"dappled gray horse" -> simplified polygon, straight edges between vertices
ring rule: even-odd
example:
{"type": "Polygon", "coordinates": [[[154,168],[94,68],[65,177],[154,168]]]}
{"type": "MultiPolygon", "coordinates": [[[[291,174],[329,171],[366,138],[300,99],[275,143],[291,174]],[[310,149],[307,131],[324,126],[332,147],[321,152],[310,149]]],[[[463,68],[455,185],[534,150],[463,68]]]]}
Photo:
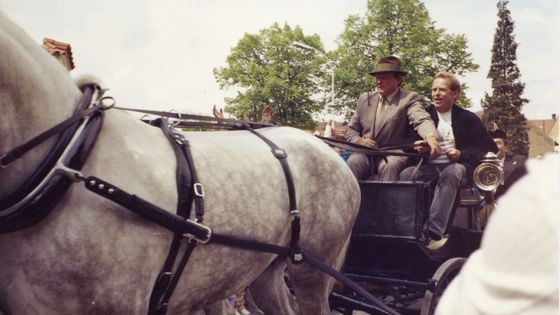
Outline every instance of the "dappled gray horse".
{"type": "MultiPolygon", "coordinates": [[[[173,235],[170,231],[86,190],[82,184],[74,183],[47,217],[28,228],[0,235],[0,314],[145,314],[154,281],[164,262],[173,235]]],[[[187,132],[199,180],[205,187],[206,222],[216,233],[239,236],[283,246],[290,242],[290,220],[286,180],[280,164],[272,155],[269,146],[248,131],[187,132]]],[[[324,143],[300,130],[284,127],[262,129],[263,134],[288,153],[302,223],[300,247],[334,268],[340,267],[359,202],[359,190],[356,181],[340,157],[324,143]]],[[[261,292],[258,300],[270,302],[280,313],[323,314],[328,312],[327,296],[333,280],[306,264],[288,266],[298,306],[296,310],[290,307],[283,278],[283,262],[276,263],[263,273],[277,255],[234,248],[211,243],[196,247],[170,301],[169,314],[192,314],[250,284],[261,275],[279,291],[261,292]]],[[[82,95],[64,68],[45,52],[20,29],[0,12],[0,155],[18,146],[71,115],[82,95]]],[[[116,109],[106,111],[103,126],[82,173],[99,177],[170,211],[175,211],[177,197],[175,177],[176,160],[169,143],[158,128],[151,127],[116,109]]],[[[56,141],[54,137],[32,150],[8,167],[0,170],[0,201],[13,196],[45,158],[56,141]]]]}

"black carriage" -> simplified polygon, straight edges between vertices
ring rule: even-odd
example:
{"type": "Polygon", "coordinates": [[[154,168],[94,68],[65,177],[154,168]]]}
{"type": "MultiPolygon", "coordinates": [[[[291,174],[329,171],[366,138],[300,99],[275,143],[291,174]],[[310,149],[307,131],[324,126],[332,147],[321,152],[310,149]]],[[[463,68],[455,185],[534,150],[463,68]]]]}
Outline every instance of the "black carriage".
{"type": "Polygon", "coordinates": [[[436,249],[427,248],[429,241],[426,236],[427,222],[436,179],[427,178],[406,182],[384,182],[369,180],[359,182],[362,194],[362,200],[359,213],[354,226],[345,262],[342,271],[346,276],[358,283],[385,305],[375,305],[343,286],[336,286],[330,298],[331,308],[343,314],[351,314],[356,309],[372,314],[433,314],[439,298],[449,283],[458,273],[469,255],[479,247],[482,234],[476,213],[484,204],[484,197],[497,181],[499,184],[501,170],[489,161],[484,161],[475,172],[475,185],[466,183],[462,187],[449,222],[447,231],[448,237],[444,245],[436,249]]]}

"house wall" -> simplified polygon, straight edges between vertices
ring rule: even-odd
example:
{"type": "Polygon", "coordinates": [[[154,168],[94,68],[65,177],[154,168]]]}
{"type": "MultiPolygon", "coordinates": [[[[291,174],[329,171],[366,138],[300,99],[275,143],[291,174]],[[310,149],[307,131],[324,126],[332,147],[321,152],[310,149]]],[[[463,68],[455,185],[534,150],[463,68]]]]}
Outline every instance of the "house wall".
{"type": "Polygon", "coordinates": [[[542,132],[539,128],[532,124],[528,124],[528,133],[530,145],[529,146],[529,158],[533,158],[550,152],[554,152],[555,147],[554,142],[551,138],[542,132]]]}

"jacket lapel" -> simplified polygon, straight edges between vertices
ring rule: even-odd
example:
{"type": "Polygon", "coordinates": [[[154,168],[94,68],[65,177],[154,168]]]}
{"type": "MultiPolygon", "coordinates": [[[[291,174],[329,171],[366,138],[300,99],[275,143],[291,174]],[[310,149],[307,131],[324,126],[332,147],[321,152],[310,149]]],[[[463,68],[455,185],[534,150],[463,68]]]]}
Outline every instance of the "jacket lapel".
{"type": "Polygon", "coordinates": [[[513,159],[511,155],[506,155],[504,162],[503,170],[504,174],[504,183],[510,176],[514,168],[513,161],[512,161],[513,159]]]}

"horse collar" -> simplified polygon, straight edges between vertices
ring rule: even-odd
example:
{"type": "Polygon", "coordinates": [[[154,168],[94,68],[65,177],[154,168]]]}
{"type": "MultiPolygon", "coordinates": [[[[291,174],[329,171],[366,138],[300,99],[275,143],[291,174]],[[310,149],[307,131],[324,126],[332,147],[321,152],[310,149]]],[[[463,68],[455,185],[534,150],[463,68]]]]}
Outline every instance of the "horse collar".
{"type": "MultiPolygon", "coordinates": [[[[97,85],[85,85],[83,89],[83,96],[77,107],[73,116],[29,141],[23,145],[2,156],[3,161],[16,159],[35,146],[56,133],[62,134],[44,160],[24,183],[11,194],[0,200],[0,234],[16,231],[30,226],[44,219],[51,211],[64,194],[71,181],[66,175],[74,169],[80,169],[85,163],[100,130],[103,118],[103,111],[95,109],[96,103],[101,97],[102,92],[97,85]],[[86,115],[85,119],[78,118],[86,115]]],[[[9,163],[1,163],[5,166],[9,163]]]]}

